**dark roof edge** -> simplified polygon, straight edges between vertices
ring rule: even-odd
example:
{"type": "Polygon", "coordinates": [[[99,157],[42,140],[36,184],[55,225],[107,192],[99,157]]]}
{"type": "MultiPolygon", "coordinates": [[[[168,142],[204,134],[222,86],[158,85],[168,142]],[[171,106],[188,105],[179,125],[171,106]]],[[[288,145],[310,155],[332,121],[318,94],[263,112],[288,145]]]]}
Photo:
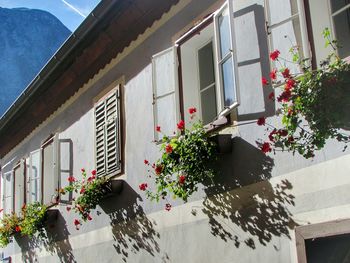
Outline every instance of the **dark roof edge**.
{"type": "Polygon", "coordinates": [[[40,87],[46,78],[50,76],[50,75],[75,48],[77,46],[84,41],[89,32],[101,21],[103,17],[119,0],[102,1],[94,8],[94,9],[82,23],[70,36],[61,46],[39,72],[31,82],[8,109],[0,118],[0,130],[2,130],[11,119],[15,116],[18,111],[30,98],[40,87]]]}

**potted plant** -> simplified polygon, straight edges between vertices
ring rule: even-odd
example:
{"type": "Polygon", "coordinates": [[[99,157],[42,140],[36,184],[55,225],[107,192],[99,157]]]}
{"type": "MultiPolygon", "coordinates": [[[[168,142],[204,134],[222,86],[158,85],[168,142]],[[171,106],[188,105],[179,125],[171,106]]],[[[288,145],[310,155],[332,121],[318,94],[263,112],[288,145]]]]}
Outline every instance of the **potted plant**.
{"type": "MultiPolygon", "coordinates": [[[[273,84],[281,75],[284,84],[280,94],[276,99],[281,104],[280,114],[282,115],[280,127],[276,127],[270,124],[266,123],[264,117],[259,118],[257,124],[261,126],[265,126],[268,133],[269,140],[264,142],[259,142],[262,151],[266,153],[278,150],[296,152],[307,158],[314,157],[314,152],[321,149],[325,146],[327,139],[332,138],[345,143],[349,142],[350,137],[340,128],[349,129],[350,119],[347,112],[350,105],[350,64],[338,57],[335,52],[337,47],[336,41],[331,39],[329,30],[325,29],[323,33],[326,40],[326,44],[332,47],[333,51],[325,61],[321,62],[321,67],[315,70],[308,66],[306,59],[300,59],[296,48],[291,49],[294,63],[298,63],[303,74],[291,74],[289,69],[284,67],[279,71],[275,68],[270,74],[270,79],[273,84]]],[[[270,54],[270,58],[275,61],[279,62],[279,51],[276,50],[270,54]]],[[[264,86],[269,84],[268,79],[264,78],[262,79],[264,86]]],[[[269,97],[274,100],[274,93],[271,93],[269,97]]]]}
{"type": "Polygon", "coordinates": [[[46,206],[39,203],[40,202],[36,202],[31,204],[25,205],[22,208],[21,219],[19,223],[19,225],[21,229],[21,235],[30,237],[37,233],[39,233],[39,235],[42,235],[44,226],[45,226],[45,219],[46,221],[48,215],[48,211],[46,206]]]}
{"type": "Polygon", "coordinates": [[[15,212],[10,214],[5,214],[2,219],[0,223],[0,247],[5,247],[11,242],[12,236],[16,233],[20,233],[21,231],[20,223],[20,219],[15,212]]]}
{"type": "MultiPolygon", "coordinates": [[[[147,183],[142,183],[139,187],[141,191],[146,191],[146,196],[151,200],[159,201],[160,199],[164,199],[168,200],[169,194],[176,198],[180,198],[185,202],[198,189],[198,185],[206,180],[211,179],[214,175],[213,170],[208,167],[208,164],[215,159],[215,144],[210,140],[210,136],[205,130],[201,121],[194,121],[196,110],[195,108],[189,108],[190,120],[191,127],[186,129],[184,121],[180,121],[177,125],[177,133],[171,137],[164,134],[160,145],[161,157],[152,164],[148,160],[144,160],[145,165],[147,166],[148,176],[154,179],[156,191],[149,190],[147,183]]],[[[167,202],[165,209],[170,211],[171,205],[167,202]]],[[[162,133],[160,126],[156,126],[156,131],[162,133]]]]}

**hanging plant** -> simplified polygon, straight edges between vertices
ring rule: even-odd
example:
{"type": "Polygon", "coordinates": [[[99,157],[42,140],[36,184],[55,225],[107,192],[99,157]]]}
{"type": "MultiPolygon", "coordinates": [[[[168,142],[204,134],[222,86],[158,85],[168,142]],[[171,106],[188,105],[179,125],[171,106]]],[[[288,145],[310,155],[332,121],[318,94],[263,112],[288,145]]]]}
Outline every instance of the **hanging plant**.
{"type": "MultiPolygon", "coordinates": [[[[196,108],[189,108],[190,120],[190,129],[185,128],[185,123],[181,120],[177,125],[177,133],[173,136],[169,136],[162,133],[160,125],[156,127],[156,131],[163,134],[160,149],[162,157],[152,164],[147,160],[143,160],[147,168],[148,176],[154,179],[155,185],[155,191],[150,190],[147,183],[142,183],[139,187],[141,191],[146,191],[146,195],[150,200],[158,202],[161,198],[169,201],[169,195],[174,198],[179,198],[186,202],[191,195],[198,189],[198,184],[202,183],[206,180],[211,179],[214,175],[214,171],[207,166],[215,157],[215,146],[203,126],[202,122],[198,120],[194,121],[195,118],[196,108]]],[[[167,203],[165,209],[170,210],[171,204],[167,203]]]]}
{"type": "Polygon", "coordinates": [[[2,219],[0,223],[0,247],[5,247],[11,242],[12,236],[16,233],[21,233],[20,220],[22,220],[18,217],[16,213],[12,213],[10,214],[5,214],[2,219]]]}
{"type": "Polygon", "coordinates": [[[48,211],[46,206],[39,203],[40,202],[36,202],[31,204],[25,205],[22,208],[22,216],[20,221],[19,226],[21,230],[21,235],[25,237],[25,235],[30,237],[34,235],[35,233],[39,233],[40,236],[44,236],[43,234],[44,222],[46,218],[47,214],[48,211]]]}
{"type": "MultiPolygon", "coordinates": [[[[280,64],[282,68],[281,70],[274,69],[270,74],[271,83],[276,83],[279,77],[283,79],[282,91],[276,99],[280,106],[281,122],[279,128],[267,123],[265,117],[258,118],[257,124],[261,126],[265,126],[268,133],[268,141],[259,141],[260,149],[265,153],[278,150],[296,152],[308,159],[314,156],[315,152],[321,149],[325,146],[327,139],[335,139],[341,142],[348,143],[350,138],[342,129],[350,127],[350,119],[348,115],[348,110],[350,106],[350,65],[336,55],[337,43],[331,39],[329,30],[325,29],[323,33],[326,40],[326,46],[331,46],[333,51],[325,61],[321,62],[320,68],[313,70],[308,64],[308,60],[299,58],[298,51],[296,48],[292,48],[293,62],[298,64],[303,74],[291,74],[289,68],[282,66],[283,58],[279,57],[278,49],[270,54],[270,59],[280,64]]],[[[269,85],[268,78],[262,78],[263,85],[269,85]]],[[[271,93],[269,98],[274,100],[274,93],[271,93]]]]}
{"type": "Polygon", "coordinates": [[[60,194],[65,194],[68,192],[73,193],[77,193],[79,194],[78,198],[73,198],[72,208],[71,206],[66,207],[68,212],[73,208],[74,211],[79,214],[81,220],[77,219],[74,220],[74,224],[78,230],[79,226],[84,222],[92,220],[91,213],[106,195],[108,190],[106,186],[110,180],[105,177],[96,177],[96,170],[92,171],[90,176],[88,177],[85,169],[81,169],[82,173],[82,180],[78,181],[75,177],[71,176],[68,179],[70,185],[60,190],[60,194]]]}

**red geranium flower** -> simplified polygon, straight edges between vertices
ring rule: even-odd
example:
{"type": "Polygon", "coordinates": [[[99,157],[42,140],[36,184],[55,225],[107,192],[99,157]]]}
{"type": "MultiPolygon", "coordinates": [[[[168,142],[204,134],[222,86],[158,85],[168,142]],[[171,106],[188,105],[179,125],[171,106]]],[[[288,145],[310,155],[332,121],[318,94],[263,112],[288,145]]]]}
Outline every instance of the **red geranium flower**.
{"type": "Polygon", "coordinates": [[[269,99],[274,100],[275,97],[274,92],[271,92],[268,97],[269,99]]]}
{"type": "Polygon", "coordinates": [[[145,191],[146,190],[148,186],[147,183],[143,183],[139,185],[139,189],[142,191],[145,191]]]}
{"type": "Polygon", "coordinates": [[[266,118],[264,117],[260,117],[257,121],[257,125],[261,126],[266,124],[265,123],[266,118]]]}
{"type": "Polygon", "coordinates": [[[283,77],[286,78],[290,78],[290,72],[289,68],[285,68],[282,72],[283,77]]]}
{"type": "Polygon", "coordinates": [[[90,182],[91,182],[95,179],[97,178],[94,176],[92,176],[88,178],[87,181],[90,182]]]}
{"type": "Polygon", "coordinates": [[[71,209],[71,207],[67,206],[66,209],[68,213],[71,209]]]}
{"type": "Polygon", "coordinates": [[[287,90],[285,91],[277,98],[278,102],[288,102],[291,96],[292,95],[290,90],[287,90]]]}
{"type": "Polygon", "coordinates": [[[184,121],[182,120],[181,119],[177,125],[177,127],[179,130],[183,130],[185,125],[184,121]]]}
{"type": "Polygon", "coordinates": [[[269,84],[268,80],[264,77],[262,77],[262,83],[265,87],[266,86],[269,84]]]}
{"type": "Polygon", "coordinates": [[[172,154],[173,149],[171,145],[169,144],[168,144],[165,149],[166,153],[170,154],[171,152],[172,154]]]}
{"type": "Polygon", "coordinates": [[[145,159],[144,162],[145,165],[149,165],[149,161],[145,159]]]}
{"type": "Polygon", "coordinates": [[[280,129],[282,130],[278,130],[280,131],[278,132],[280,136],[284,137],[288,135],[288,131],[284,129],[280,129]]]}
{"type": "Polygon", "coordinates": [[[172,206],[170,205],[172,204],[167,203],[165,206],[165,210],[168,211],[170,211],[172,206]]]}
{"type": "Polygon", "coordinates": [[[80,191],[80,194],[84,194],[86,190],[85,190],[84,186],[83,186],[80,191]]]}
{"type": "Polygon", "coordinates": [[[161,128],[158,124],[156,127],[156,131],[159,132],[161,132],[161,128]]]}
{"type": "Polygon", "coordinates": [[[274,50],[274,51],[270,53],[270,59],[274,61],[277,60],[280,54],[280,51],[278,50],[274,50]]]}
{"type": "Polygon", "coordinates": [[[262,144],[261,149],[264,153],[271,152],[272,148],[271,150],[270,143],[266,142],[262,144]]]}
{"type": "Polygon", "coordinates": [[[68,179],[69,182],[75,182],[76,180],[77,179],[73,176],[69,176],[68,179]]]}
{"type": "Polygon", "coordinates": [[[184,175],[180,175],[182,176],[179,176],[179,184],[184,184],[186,177],[184,175]]]}
{"type": "Polygon", "coordinates": [[[96,170],[92,170],[91,173],[94,177],[96,174],[96,170]]]}
{"type": "Polygon", "coordinates": [[[84,167],[83,169],[82,167],[81,172],[84,173],[85,171],[84,167]]]}
{"type": "Polygon", "coordinates": [[[275,140],[274,135],[278,134],[277,133],[277,130],[275,129],[268,135],[270,136],[268,136],[270,141],[273,142],[274,142],[274,138],[275,140]]]}
{"type": "Polygon", "coordinates": [[[158,176],[159,175],[162,173],[163,169],[162,165],[157,165],[155,168],[155,172],[158,176]]]}
{"type": "Polygon", "coordinates": [[[287,90],[291,90],[295,85],[296,83],[294,79],[289,79],[286,81],[285,88],[286,92],[287,90]]]}
{"type": "Polygon", "coordinates": [[[15,228],[16,233],[17,232],[21,232],[21,227],[17,225],[15,228]]]}
{"type": "Polygon", "coordinates": [[[274,80],[277,78],[277,69],[273,69],[270,73],[270,77],[273,81],[274,80]]]}
{"type": "Polygon", "coordinates": [[[92,216],[91,218],[90,213],[87,217],[87,218],[90,222],[92,220],[92,216]]]}
{"type": "Polygon", "coordinates": [[[189,114],[193,114],[197,112],[195,111],[197,111],[195,107],[190,108],[188,109],[189,113],[189,114]]]}

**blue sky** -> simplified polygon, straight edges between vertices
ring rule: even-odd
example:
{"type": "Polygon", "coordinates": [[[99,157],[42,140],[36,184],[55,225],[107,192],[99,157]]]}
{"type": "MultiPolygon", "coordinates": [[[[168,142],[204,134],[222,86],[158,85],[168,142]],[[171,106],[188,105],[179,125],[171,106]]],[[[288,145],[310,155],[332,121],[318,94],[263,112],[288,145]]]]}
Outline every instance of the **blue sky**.
{"type": "Polygon", "coordinates": [[[11,8],[22,7],[45,10],[53,14],[65,25],[73,32],[81,23],[85,18],[101,0],[0,0],[0,7],[11,8]]]}

